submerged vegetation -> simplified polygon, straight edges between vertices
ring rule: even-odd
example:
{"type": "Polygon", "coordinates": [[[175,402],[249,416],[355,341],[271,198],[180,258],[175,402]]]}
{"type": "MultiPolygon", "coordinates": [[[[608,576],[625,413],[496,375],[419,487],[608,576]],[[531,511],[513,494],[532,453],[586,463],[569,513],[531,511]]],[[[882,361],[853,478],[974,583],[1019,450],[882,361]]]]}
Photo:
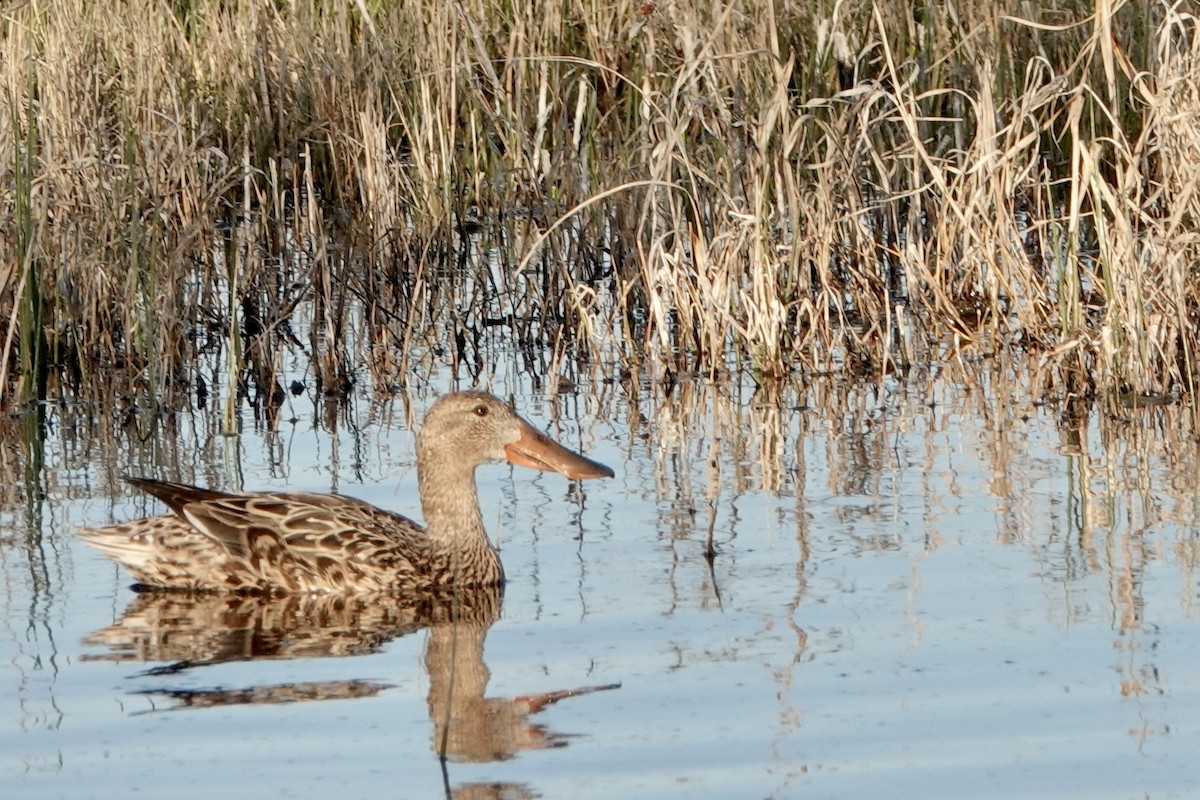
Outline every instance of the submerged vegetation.
{"type": "Polygon", "coordinates": [[[26,0],[0,10],[0,304],[6,315],[0,357],[0,403],[131,386],[158,403],[203,389],[202,356],[269,402],[283,394],[277,366],[283,348],[305,349],[320,388],[340,392],[365,363],[373,386],[386,391],[439,362],[478,376],[502,346],[551,383],[590,372],[720,375],[748,369],[761,381],[830,371],[872,376],[937,362],[1019,353],[1028,360],[1035,397],[1167,397],[1194,393],[1200,310],[1200,27],[1192,1],[1001,3],[736,2],[388,3],[26,0]]]}

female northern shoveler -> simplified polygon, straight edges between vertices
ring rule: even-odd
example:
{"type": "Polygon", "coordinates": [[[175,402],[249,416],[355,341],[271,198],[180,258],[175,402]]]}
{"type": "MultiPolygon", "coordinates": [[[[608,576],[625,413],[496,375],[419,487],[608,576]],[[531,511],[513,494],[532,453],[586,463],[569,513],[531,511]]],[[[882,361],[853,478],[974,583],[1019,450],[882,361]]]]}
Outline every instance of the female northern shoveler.
{"type": "Polygon", "coordinates": [[[138,477],[129,482],[163,500],[175,513],[97,529],[81,529],[82,539],[122,565],[144,586],[162,588],[269,593],[328,591],[377,591],[426,594],[459,587],[493,585],[504,581],[501,563],[485,532],[474,477],[476,466],[499,459],[540,470],[555,471],[572,480],[614,476],[612,469],[570,451],[531,426],[497,398],[481,392],[462,392],[441,397],[429,410],[417,441],[417,482],[426,526],[352,498],[311,493],[227,493],[138,477]]]}

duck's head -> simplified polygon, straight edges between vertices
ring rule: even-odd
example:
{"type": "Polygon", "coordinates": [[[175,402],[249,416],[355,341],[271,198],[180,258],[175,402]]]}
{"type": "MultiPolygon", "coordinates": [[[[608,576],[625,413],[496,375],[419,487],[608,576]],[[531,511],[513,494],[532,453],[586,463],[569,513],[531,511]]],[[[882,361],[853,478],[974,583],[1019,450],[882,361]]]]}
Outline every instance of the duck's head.
{"type": "Polygon", "coordinates": [[[418,460],[429,464],[452,461],[472,468],[489,461],[502,460],[539,470],[556,472],[572,480],[615,476],[612,469],[574,452],[559,444],[517,415],[506,403],[488,393],[469,391],[446,395],[436,401],[427,413],[418,440],[418,460]]]}

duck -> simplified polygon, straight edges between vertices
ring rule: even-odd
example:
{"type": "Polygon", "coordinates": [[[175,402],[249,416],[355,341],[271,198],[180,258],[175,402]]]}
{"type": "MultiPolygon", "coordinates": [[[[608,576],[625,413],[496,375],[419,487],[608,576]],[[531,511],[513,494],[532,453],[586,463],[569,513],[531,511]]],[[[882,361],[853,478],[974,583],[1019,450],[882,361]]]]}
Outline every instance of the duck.
{"type": "Polygon", "coordinates": [[[579,480],[615,477],[612,469],[563,446],[519,416],[507,403],[486,392],[466,391],[444,395],[430,406],[416,439],[416,466],[419,498],[425,524],[348,496],[302,492],[227,492],[141,477],[125,478],[130,484],[167,504],[171,513],[98,528],[80,528],[80,538],[131,573],[139,590],[213,591],[273,595],[296,593],[376,592],[421,597],[504,584],[504,571],[498,553],[486,534],[475,481],[475,468],[498,460],[579,480]]]}

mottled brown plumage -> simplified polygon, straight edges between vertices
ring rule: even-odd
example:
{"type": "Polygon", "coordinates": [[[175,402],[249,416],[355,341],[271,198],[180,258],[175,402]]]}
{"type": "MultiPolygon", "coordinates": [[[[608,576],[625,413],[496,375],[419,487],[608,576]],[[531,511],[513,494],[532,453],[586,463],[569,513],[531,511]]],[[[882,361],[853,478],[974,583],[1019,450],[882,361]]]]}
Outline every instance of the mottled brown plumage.
{"type": "Polygon", "coordinates": [[[479,391],[445,395],[430,408],[417,441],[418,484],[426,528],[407,518],[348,497],[307,493],[228,493],[135,477],[130,482],[164,501],[174,513],[102,528],[80,530],[82,539],[122,565],[141,583],[151,587],[262,593],[373,591],[425,594],[463,587],[499,584],[503,579],[502,565],[485,533],[473,474],[478,465],[500,459],[577,479],[613,476],[612,470],[562,447],[524,421],[499,399],[479,391]]]}

